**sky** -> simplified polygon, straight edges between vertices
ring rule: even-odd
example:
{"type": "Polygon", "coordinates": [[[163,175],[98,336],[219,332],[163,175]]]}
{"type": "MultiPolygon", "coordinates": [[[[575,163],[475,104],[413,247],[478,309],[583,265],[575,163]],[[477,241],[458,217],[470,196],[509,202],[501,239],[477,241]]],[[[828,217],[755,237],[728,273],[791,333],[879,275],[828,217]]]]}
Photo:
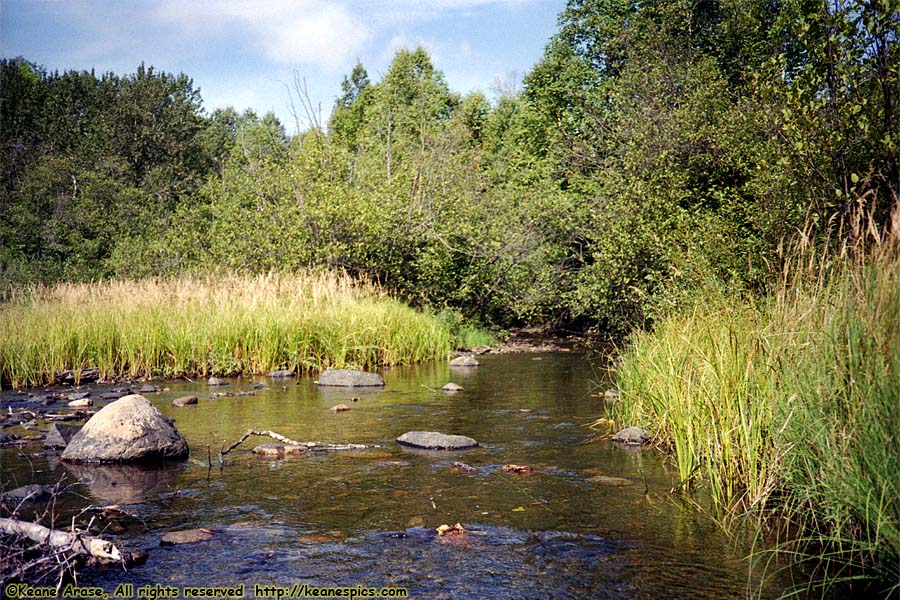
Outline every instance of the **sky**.
{"type": "Polygon", "coordinates": [[[9,58],[21,56],[50,70],[93,69],[97,72],[133,73],[142,62],[159,70],[189,75],[200,90],[206,112],[222,107],[251,108],[261,115],[273,110],[290,132],[310,125],[294,94],[295,111],[291,109],[291,92],[297,81],[305,83],[306,93],[320,119],[327,120],[342,80],[360,59],[373,83],[382,77],[397,49],[425,47],[452,90],[462,93],[479,90],[491,98],[498,82],[509,89],[540,59],[545,45],[556,30],[556,17],[566,4],[563,0],[0,0],[0,57],[9,58]]]}

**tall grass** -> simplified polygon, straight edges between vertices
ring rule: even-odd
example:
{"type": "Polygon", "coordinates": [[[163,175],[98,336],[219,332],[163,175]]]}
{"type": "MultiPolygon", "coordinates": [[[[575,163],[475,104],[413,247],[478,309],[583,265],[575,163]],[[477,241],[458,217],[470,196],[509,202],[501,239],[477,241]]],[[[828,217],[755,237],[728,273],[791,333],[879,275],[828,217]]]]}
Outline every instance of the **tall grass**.
{"type": "Polygon", "coordinates": [[[128,377],[260,373],[285,368],[299,371],[350,366],[361,368],[421,361],[445,355],[454,347],[455,337],[449,326],[390,297],[377,286],[335,273],[291,274],[186,276],[173,279],[58,285],[17,290],[0,307],[0,379],[17,387],[50,383],[59,370],[98,367],[103,377],[124,376],[128,377]]]}
{"type": "Polygon", "coordinates": [[[886,586],[888,593],[900,593],[900,219],[896,213],[891,226],[880,231],[860,212],[851,228],[836,237],[850,241],[823,251],[803,234],[788,252],[780,285],[771,297],[755,301],[717,293],[707,294],[689,313],[665,317],[652,333],[636,333],[617,376],[622,401],[611,409],[615,420],[651,427],[660,443],[673,451],[683,486],[709,485],[716,506],[726,514],[778,515],[791,535],[790,550],[817,563],[821,586],[856,578],[886,586]]]}

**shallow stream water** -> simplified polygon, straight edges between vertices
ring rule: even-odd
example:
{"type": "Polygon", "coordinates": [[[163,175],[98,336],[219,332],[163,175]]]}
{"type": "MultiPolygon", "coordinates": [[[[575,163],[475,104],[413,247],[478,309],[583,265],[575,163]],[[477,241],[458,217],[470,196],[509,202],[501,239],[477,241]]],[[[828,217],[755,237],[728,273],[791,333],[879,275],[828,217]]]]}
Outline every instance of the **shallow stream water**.
{"type": "Polygon", "coordinates": [[[261,378],[232,379],[229,386],[213,389],[202,382],[156,382],[167,391],[147,395],[162,412],[175,418],[192,451],[190,461],[151,469],[65,465],[36,453],[35,447],[0,449],[2,487],[56,481],[64,474],[79,480],[80,503],[117,504],[140,519],[113,534],[118,541],[149,550],[149,561],[142,566],[84,571],[79,583],[113,589],[119,584],[183,586],[244,585],[249,598],[257,585],[403,587],[415,598],[693,598],[778,597],[787,582],[764,577],[746,559],[749,549],[725,537],[708,517],[668,494],[676,475],[655,449],[629,450],[595,438],[588,424],[602,413],[602,400],[595,395],[604,378],[589,355],[565,353],[482,355],[478,369],[454,369],[443,363],[385,370],[386,387],[376,390],[319,388],[312,377],[284,380],[261,378]],[[272,439],[252,437],[218,464],[218,449],[235,441],[250,428],[275,431],[294,440],[378,444],[382,449],[314,453],[280,459],[255,457],[249,450],[272,439]],[[477,449],[455,453],[414,451],[397,445],[394,438],[413,429],[468,435],[481,442],[477,449]],[[197,527],[214,532],[210,541],[177,546],[159,546],[164,532],[197,527]],[[259,381],[268,387],[252,396],[212,398],[210,392],[250,390],[259,381]],[[436,536],[435,527],[460,522],[468,534],[436,536]],[[189,393],[200,396],[198,406],[173,408],[172,399],[189,393]],[[599,475],[629,479],[631,485],[611,487],[590,480],[599,475]],[[522,476],[501,470],[508,463],[532,466],[536,472],[522,476]],[[450,380],[465,387],[460,393],[445,393],[439,389],[450,380]],[[458,460],[476,468],[471,474],[451,467],[458,460]],[[341,402],[352,410],[335,414],[327,409],[341,402]]]}

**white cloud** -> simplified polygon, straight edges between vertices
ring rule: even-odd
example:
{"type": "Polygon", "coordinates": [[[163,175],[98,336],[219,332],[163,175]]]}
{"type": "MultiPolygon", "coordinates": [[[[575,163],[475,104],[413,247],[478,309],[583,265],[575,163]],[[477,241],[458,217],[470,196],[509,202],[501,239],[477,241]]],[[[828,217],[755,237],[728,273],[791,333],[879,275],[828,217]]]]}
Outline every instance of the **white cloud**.
{"type": "Polygon", "coordinates": [[[256,48],[271,60],[288,65],[312,65],[331,70],[343,67],[356,57],[370,40],[373,34],[369,26],[343,4],[321,0],[261,0],[257,2],[248,2],[241,0],[166,0],[158,6],[157,16],[163,20],[199,34],[217,29],[237,28],[243,33],[249,33],[256,48]]]}

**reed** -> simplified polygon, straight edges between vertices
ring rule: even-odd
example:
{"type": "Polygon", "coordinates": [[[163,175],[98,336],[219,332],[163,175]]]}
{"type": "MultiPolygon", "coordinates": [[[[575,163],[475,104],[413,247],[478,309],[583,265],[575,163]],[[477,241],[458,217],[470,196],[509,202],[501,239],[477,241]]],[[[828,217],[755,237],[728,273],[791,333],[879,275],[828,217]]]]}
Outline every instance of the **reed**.
{"type": "Polygon", "coordinates": [[[335,367],[371,368],[376,366],[413,363],[446,355],[457,343],[456,335],[449,326],[425,312],[416,311],[393,298],[376,285],[331,272],[298,274],[226,275],[187,276],[171,279],[35,286],[11,292],[0,308],[0,380],[15,387],[41,385],[53,381],[55,374],[65,369],[98,368],[104,378],[123,377],[263,373],[283,368],[305,371],[335,367]]]}
{"type": "Polygon", "coordinates": [[[836,236],[843,244],[814,244],[807,231],[787,251],[780,284],[770,298],[756,300],[710,292],[691,311],[662,319],[652,333],[636,333],[617,373],[621,401],[610,409],[613,419],[654,429],[659,444],[673,452],[682,487],[708,485],[720,514],[732,516],[750,513],[762,518],[777,515],[784,532],[791,532],[778,547],[815,563],[819,575],[813,585],[823,586],[858,579],[889,595],[900,592],[900,415],[900,217],[887,228],[878,229],[862,210],[847,229],[836,236]]]}

